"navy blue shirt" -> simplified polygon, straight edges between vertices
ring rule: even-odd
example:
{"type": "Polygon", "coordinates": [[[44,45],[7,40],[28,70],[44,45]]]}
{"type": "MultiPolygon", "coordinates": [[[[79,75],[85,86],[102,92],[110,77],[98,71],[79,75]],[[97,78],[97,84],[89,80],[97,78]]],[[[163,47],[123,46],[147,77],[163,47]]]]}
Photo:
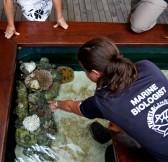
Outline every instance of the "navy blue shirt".
{"type": "Polygon", "coordinates": [[[91,97],[82,102],[80,106],[81,113],[88,118],[103,118],[108,120],[117,124],[127,133],[140,143],[157,161],[162,162],[168,162],[168,80],[158,67],[149,61],[145,60],[136,63],[138,68],[138,79],[130,86],[120,93],[114,93],[112,94],[106,93],[110,90],[106,87],[96,91],[94,96],[91,97]]]}

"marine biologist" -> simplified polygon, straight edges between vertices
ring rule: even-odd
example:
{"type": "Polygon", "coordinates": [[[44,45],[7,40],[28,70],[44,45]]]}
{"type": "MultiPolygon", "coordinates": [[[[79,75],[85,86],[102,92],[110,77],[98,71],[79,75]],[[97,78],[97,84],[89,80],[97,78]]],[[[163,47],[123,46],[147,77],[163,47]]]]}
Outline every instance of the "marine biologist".
{"type": "Polygon", "coordinates": [[[61,0],[40,0],[42,1],[36,0],[3,0],[4,4],[4,7],[7,20],[7,25],[5,33],[5,37],[9,39],[10,38],[14,35],[18,35],[21,33],[18,33],[16,27],[15,29],[14,20],[14,4],[17,4],[20,8],[21,11],[25,18],[29,21],[45,21],[51,13],[51,12],[53,5],[53,3],[57,14],[56,25],[54,25],[54,28],[60,26],[65,29],[69,28],[68,27],[67,23],[66,23],[62,14],[62,7],[61,0]]]}
{"type": "Polygon", "coordinates": [[[87,77],[97,85],[95,94],[83,101],[63,100],[65,101],[55,100],[49,101],[50,108],[54,111],[59,109],[79,115],[90,119],[99,118],[105,119],[115,124],[141,145],[143,148],[152,158],[151,162],[168,162],[168,79],[157,66],[148,60],[144,60],[134,63],[120,54],[119,50],[109,38],[101,37],[92,39],[82,45],[79,49],[77,56],[79,63],[83,69],[87,77]]]}

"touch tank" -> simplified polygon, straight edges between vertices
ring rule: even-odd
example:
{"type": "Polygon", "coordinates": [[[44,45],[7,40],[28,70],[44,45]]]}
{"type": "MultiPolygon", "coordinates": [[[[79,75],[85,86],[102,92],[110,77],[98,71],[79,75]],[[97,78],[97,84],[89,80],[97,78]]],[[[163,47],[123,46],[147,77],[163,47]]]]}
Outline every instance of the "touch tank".
{"type": "Polygon", "coordinates": [[[12,141],[8,141],[5,161],[28,162],[30,161],[35,162],[42,162],[46,161],[55,162],[79,162],[104,161],[104,156],[105,150],[109,143],[102,145],[93,140],[89,131],[89,126],[92,121],[99,120],[103,125],[108,125],[107,121],[98,119],[92,120],[59,110],[53,112],[49,109],[47,101],[51,100],[55,98],[62,100],[65,99],[82,100],[92,95],[95,90],[95,84],[89,80],[79,66],[76,59],[76,53],[73,48],[72,54],[70,50],[68,51],[71,59],[67,59],[61,49],[54,49],[54,54],[47,49],[47,53],[44,52],[46,48],[36,49],[30,48],[28,49],[19,49],[18,54],[15,81],[15,89],[12,107],[10,126],[11,128],[8,135],[13,134],[12,141]]]}
{"type": "MultiPolygon", "coordinates": [[[[53,112],[50,111],[47,105],[47,100],[54,99],[54,98],[62,100],[67,99],[82,100],[94,94],[95,88],[95,84],[88,79],[80,67],[76,59],[76,54],[79,47],[61,47],[53,48],[41,47],[37,48],[22,48],[18,49],[17,58],[17,64],[15,78],[15,90],[13,96],[13,101],[9,127],[8,139],[13,139],[7,141],[6,162],[12,161],[21,162],[42,162],[46,161],[51,162],[91,162],[95,161],[100,162],[104,161],[104,154],[106,148],[111,142],[102,145],[93,140],[89,131],[89,126],[93,121],[97,120],[107,127],[108,121],[99,119],[91,120],[60,110],[53,112]],[[47,79],[47,84],[37,82],[38,78],[43,78],[43,81],[47,79]],[[46,92],[54,82],[53,90],[46,92]],[[24,111],[19,111],[18,107],[21,108],[25,108],[24,111]],[[61,68],[64,68],[65,73],[61,72],[61,68]],[[65,81],[60,79],[65,77],[65,81]],[[37,89],[38,93],[34,93],[37,89]]],[[[150,59],[163,69],[163,71],[168,77],[167,64],[163,55],[160,56],[160,60],[155,59],[152,54],[143,56],[145,58],[138,54],[137,57],[131,51],[138,51],[140,54],[144,49],[148,54],[148,48],[136,48],[130,51],[131,49],[127,47],[119,49],[133,61],[144,59],[150,59]]]]}

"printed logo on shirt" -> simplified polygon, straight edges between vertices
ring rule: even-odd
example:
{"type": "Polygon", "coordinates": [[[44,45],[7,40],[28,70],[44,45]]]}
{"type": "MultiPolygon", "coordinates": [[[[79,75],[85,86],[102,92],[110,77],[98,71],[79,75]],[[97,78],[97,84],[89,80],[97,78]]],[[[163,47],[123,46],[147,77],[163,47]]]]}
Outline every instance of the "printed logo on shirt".
{"type": "Polygon", "coordinates": [[[163,106],[164,108],[166,104],[168,108],[168,100],[166,99],[162,101],[158,103],[151,107],[147,115],[147,123],[149,128],[161,134],[163,134],[164,137],[168,135],[168,109],[163,109],[163,106]]]}
{"type": "Polygon", "coordinates": [[[154,104],[167,92],[165,88],[166,87],[162,87],[160,88],[155,84],[153,84],[146,89],[131,100],[130,101],[133,106],[135,106],[131,109],[131,113],[135,116],[137,115],[147,108],[151,107],[154,104]]]}

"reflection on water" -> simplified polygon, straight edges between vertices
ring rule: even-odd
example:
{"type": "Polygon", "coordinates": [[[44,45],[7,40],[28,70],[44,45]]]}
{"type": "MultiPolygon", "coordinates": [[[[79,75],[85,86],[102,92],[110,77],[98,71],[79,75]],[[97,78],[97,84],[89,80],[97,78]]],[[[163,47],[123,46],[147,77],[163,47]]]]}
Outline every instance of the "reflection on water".
{"type": "MultiPolygon", "coordinates": [[[[71,113],[65,112],[61,110],[57,110],[54,114],[54,118],[57,125],[58,131],[55,138],[52,143],[52,147],[46,151],[42,148],[39,147],[35,150],[43,149],[43,151],[51,156],[55,156],[53,162],[95,162],[93,161],[100,162],[104,162],[104,155],[106,147],[110,144],[110,142],[102,145],[95,141],[93,139],[90,134],[89,129],[89,124],[96,120],[100,121],[104,125],[108,125],[108,121],[99,119],[91,120],[76,115],[71,113]]],[[[88,97],[94,94],[95,88],[95,84],[90,81],[85,75],[83,71],[79,72],[75,71],[75,76],[74,81],[66,84],[62,84],[59,95],[56,99],[65,100],[63,99],[83,100],[88,97]]],[[[34,155],[27,157],[22,154],[23,148],[17,146],[15,151],[17,157],[17,161],[22,162],[36,162],[36,161],[40,162],[44,161],[34,155]]]]}

